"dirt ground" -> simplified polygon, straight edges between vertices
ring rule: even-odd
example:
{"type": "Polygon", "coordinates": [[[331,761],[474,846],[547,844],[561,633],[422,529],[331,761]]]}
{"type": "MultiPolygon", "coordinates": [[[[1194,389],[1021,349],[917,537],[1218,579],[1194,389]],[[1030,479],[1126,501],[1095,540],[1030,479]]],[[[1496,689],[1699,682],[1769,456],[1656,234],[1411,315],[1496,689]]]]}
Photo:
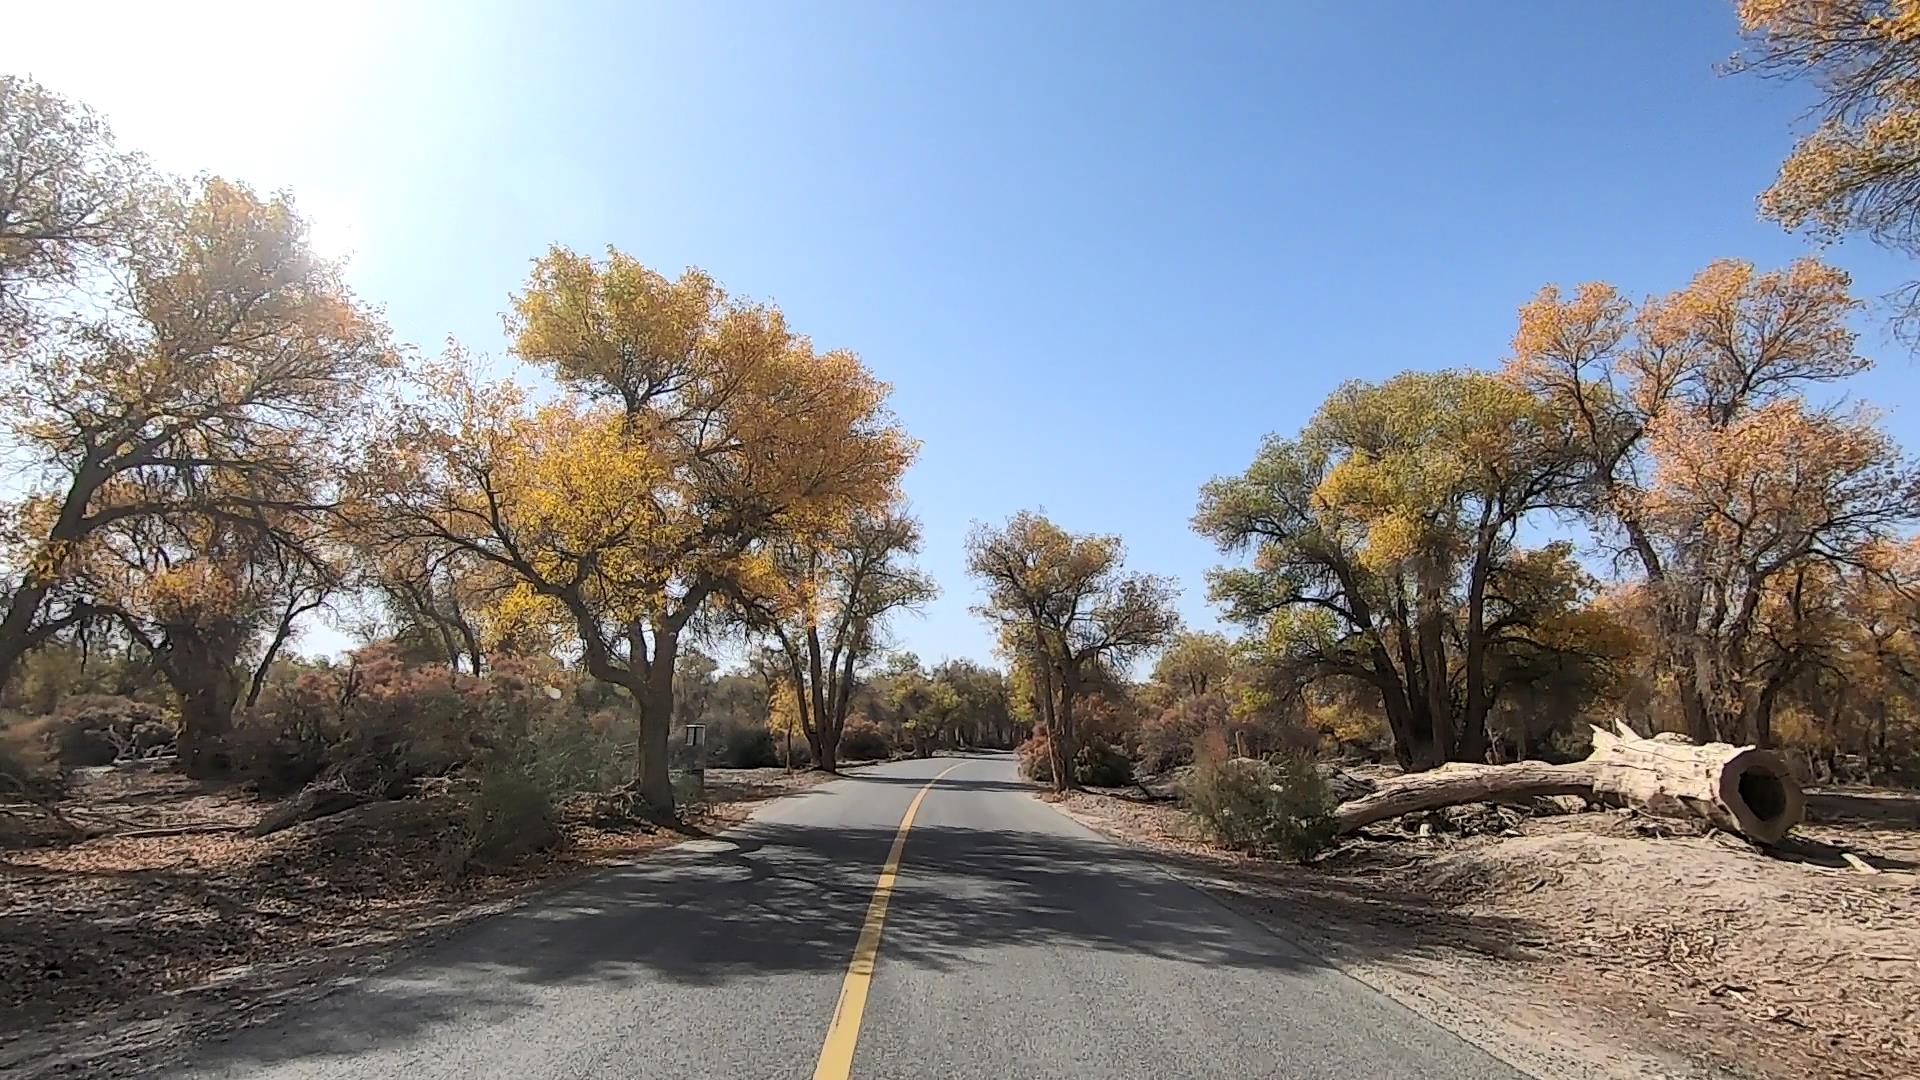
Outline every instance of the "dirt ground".
{"type": "Polygon", "coordinates": [[[60,809],[76,827],[102,835],[81,842],[0,849],[0,1075],[36,1062],[40,1054],[98,1029],[176,1028],[193,1013],[232,1014],[424,933],[458,924],[579,872],[722,828],[745,817],[752,804],[828,778],[773,769],[709,771],[706,801],[677,829],[628,822],[612,828],[591,824],[585,813],[563,814],[563,843],[555,850],[501,871],[450,879],[440,852],[455,824],[455,803],[443,796],[374,803],[258,838],[245,833],[272,804],[230,788],[208,790],[170,771],[124,768],[82,771],[60,809]]]}
{"type": "Polygon", "coordinates": [[[1920,795],[1862,791],[1815,794],[1793,851],[1769,856],[1727,836],[1676,835],[1671,825],[1617,810],[1531,817],[1510,809],[1462,808],[1426,819],[1427,836],[1383,826],[1347,841],[1306,868],[1231,855],[1209,846],[1175,805],[1134,792],[1074,793],[1059,808],[1116,838],[1156,848],[1174,872],[1194,880],[1242,911],[1289,934],[1303,934],[1344,968],[1521,1066],[1544,1075],[1574,1077],[1913,1078],[1920,1072],[1920,795]],[[1879,873],[1856,870],[1839,853],[1858,855],[1879,873]]]}

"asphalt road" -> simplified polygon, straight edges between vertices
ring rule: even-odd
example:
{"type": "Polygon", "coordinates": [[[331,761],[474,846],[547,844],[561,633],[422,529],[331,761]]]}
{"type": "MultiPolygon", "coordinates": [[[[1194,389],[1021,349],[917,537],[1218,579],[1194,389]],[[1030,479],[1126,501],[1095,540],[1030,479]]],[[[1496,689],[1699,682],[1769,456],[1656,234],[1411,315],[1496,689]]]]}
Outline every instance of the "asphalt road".
{"type": "Polygon", "coordinates": [[[727,836],[620,868],[413,953],[381,973],[203,1050],[181,1076],[302,1078],[662,1078],[813,1077],[880,875],[907,809],[932,776],[953,768],[924,798],[902,850],[852,1062],[853,1077],[1338,1078],[1517,1078],[1519,1074],[1033,798],[1006,755],[893,763],[776,802],[727,836]]]}

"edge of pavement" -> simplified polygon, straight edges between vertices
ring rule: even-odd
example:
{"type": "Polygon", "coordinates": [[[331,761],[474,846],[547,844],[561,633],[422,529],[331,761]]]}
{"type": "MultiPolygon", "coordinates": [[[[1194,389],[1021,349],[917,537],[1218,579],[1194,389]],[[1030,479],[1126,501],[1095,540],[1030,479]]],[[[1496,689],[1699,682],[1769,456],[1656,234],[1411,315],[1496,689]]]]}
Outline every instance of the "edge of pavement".
{"type": "Polygon", "coordinates": [[[1521,1073],[1547,1080],[1722,1080],[1730,1074],[1701,1066],[1674,1055],[1603,1042],[1593,1033],[1525,1024],[1506,1011],[1446,989],[1435,977],[1385,963],[1342,959],[1333,940],[1305,920],[1291,920],[1249,904],[1230,882],[1227,870],[1210,875],[1170,863],[1162,850],[1105,828],[1101,822],[1044,797],[1037,785],[1028,797],[1102,838],[1139,853],[1159,872],[1199,892],[1239,922],[1313,956],[1320,962],[1403,1006],[1409,1011],[1521,1073]]]}
{"type": "Polygon", "coordinates": [[[242,1030],[272,1021],[286,1007],[310,1004],[374,976],[420,951],[446,940],[485,918],[511,913],[559,895],[602,873],[643,863],[730,834],[752,823],[767,808],[891,761],[874,761],[841,767],[833,779],[753,802],[742,817],[709,832],[635,854],[586,863],[537,880],[508,894],[452,905],[365,941],[340,947],[331,954],[248,966],[227,977],[214,977],[200,985],[133,998],[103,1013],[0,1037],[0,1075],[23,1078],[79,1076],[105,1078],[144,1074],[177,1065],[198,1044],[227,1038],[242,1030]]]}

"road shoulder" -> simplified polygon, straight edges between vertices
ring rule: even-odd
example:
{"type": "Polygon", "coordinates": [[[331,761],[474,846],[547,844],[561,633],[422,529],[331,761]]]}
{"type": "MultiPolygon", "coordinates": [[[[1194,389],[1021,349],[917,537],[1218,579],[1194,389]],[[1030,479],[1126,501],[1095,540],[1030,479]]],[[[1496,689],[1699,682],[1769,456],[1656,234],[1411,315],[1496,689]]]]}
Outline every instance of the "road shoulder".
{"type": "MultiPolygon", "coordinates": [[[[358,903],[337,921],[317,920],[305,936],[260,941],[245,955],[227,958],[222,966],[143,993],[44,1015],[23,1011],[9,1020],[0,1043],[0,1075],[28,1077],[131,1075],[183,1056],[198,1044],[220,1041],[356,984],[483,921],[527,908],[621,867],[667,855],[693,843],[728,834],[768,810],[838,777],[803,773],[783,779],[724,770],[708,804],[682,828],[619,831],[588,830],[557,858],[542,858],[454,889],[383,904],[358,903]]],[[[297,826],[281,836],[298,842],[302,833],[350,832],[350,814],[297,826]]],[[[20,852],[4,868],[16,884],[32,873],[53,886],[60,871],[35,868],[20,852]]],[[[131,912],[138,925],[167,923],[171,900],[164,897],[145,912],[131,912]]],[[[366,813],[419,808],[412,799],[361,808],[366,813]]],[[[111,953],[85,958],[88,966],[111,967],[111,953]]],[[[177,875],[134,869],[160,882],[177,875]]],[[[209,889],[199,885],[193,891],[204,901],[209,889]]],[[[841,770],[843,775],[857,775],[860,765],[841,770]]]]}
{"type": "Polygon", "coordinates": [[[1621,1018],[1596,1016],[1587,1007],[1503,969],[1504,935],[1488,934],[1489,941],[1473,941],[1473,928],[1406,918],[1410,913],[1391,901],[1366,897],[1317,877],[1313,870],[1232,855],[1177,835],[1126,810],[1127,800],[1095,793],[1075,793],[1064,800],[1037,792],[1036,801],[1112,840],[1151,855],[1161,870],[1206,894],[1232,912],[1274,934],[1517,1070],[1551,1080],[1714,1080],[1734,1075],[1713,1065],[1634,1047],[1644,1040],[1621,1018]]]}

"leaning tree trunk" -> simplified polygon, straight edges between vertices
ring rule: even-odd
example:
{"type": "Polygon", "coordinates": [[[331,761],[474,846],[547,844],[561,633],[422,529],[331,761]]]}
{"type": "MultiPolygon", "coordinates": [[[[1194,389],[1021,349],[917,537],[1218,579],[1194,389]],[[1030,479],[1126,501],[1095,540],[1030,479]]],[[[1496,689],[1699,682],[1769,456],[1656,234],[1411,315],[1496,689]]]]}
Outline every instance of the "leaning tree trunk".
{"type": "Polygon", "coordinates": [[[1553,795],[1577,795],[1610,805],[1629,806],[1664,816],[1696,818],[1768,846],[1779,843],[1804,814],[1804,797],[1788,766],[1772,751],[1714,743],[1697,745],[1674,733],[1642,739],[1620,725],[1614,733],[1594,728],[1592,756],[1583,761],[1561,766],[1528,761],[1505,765],[1452,764],[1392,780],[1365,797],[1340,804],[1335,813],[1338,831],[1346,832],[1408,813],[1470,802],[1501,801],[1553,795]]]}

